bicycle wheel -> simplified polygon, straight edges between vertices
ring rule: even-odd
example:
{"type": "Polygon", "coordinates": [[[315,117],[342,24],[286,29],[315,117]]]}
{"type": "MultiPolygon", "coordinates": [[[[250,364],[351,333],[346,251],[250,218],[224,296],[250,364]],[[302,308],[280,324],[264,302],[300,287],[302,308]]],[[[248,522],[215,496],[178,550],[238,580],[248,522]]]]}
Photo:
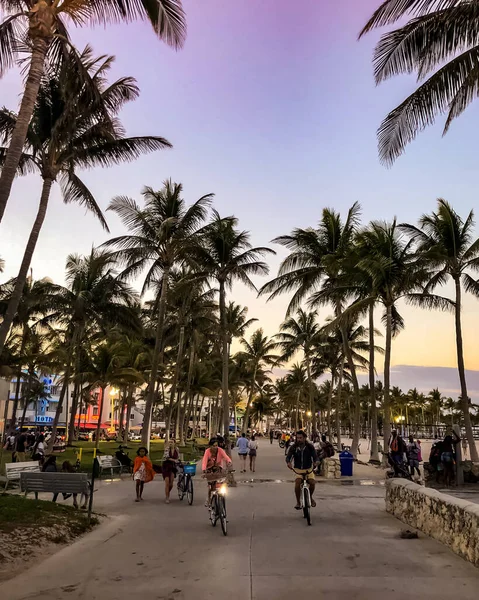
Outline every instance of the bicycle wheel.
{"type": "Polygon", "coordinates": [[[181,501],[183,500],[185,493],[185,475],[183,474],[179,476],[177,487],[179,499],[181,501]]]}
{"type": "Polygon", "coordinates": [[[218,516],[218,497],[216,493],[212,498],[210,512],[210,518],[212,526],[215,527],[217,522],[218,516]]]}
{"type": "Polygon", "coordinates": [[[194,494],[193,483],[193,479],[190,474],[187,476],[186,487],[186,492],[188,503],[191,506],[193,504],[194,494]]]}
{"type": "Polygon", "coordinates": [[[303,489],[303,514],[304,518],[306,518],[308,526],[309,525],[311,525],[311,502],[309,489],[305,486],[303,489]]]}
{"type": "Polygon", "coordinates": [[[225,498],[221,495],[218,500],[219,500],[219,516],[223,533],[226,537],[227,533],[227,522],[226,507],[225,498]]]}

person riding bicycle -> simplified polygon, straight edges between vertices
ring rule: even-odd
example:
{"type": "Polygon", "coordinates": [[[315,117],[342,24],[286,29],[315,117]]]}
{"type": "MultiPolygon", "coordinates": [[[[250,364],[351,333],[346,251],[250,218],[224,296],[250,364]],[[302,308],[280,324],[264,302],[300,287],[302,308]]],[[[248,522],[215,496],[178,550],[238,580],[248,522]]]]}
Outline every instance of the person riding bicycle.
{"type": "MultiPolygon", "coordinates": [[[[232,466],[232,461],[225,451],[219,447],[217,438],[212,438],[209,442],[209,448],[205,451],[202,462],[202,470],[203,474],[212,473],[217,473],[219,478],[220,478],[224,468],[225,462],[228,466],[232,466]]],[[[208,489],[208,497],[205,506],[209,507],[211,498],[211,493],[215,485],[215,481],[207,481],[208,489]]]]}
{"type": "Polygon", "coordinates": [[[300,499],[302,478],[302,474],[307,474],[307,477],[311,500],[311,506],[315,508],[316,504],[313,498],[315,487],[314,469],[318,462],[318,457],[315,448],[311,443],[307,441],[307,436],[305,432],[301,430],[296,433],[296,442],[290,447],[286,458],[286,462],[289,469],[294,470],[296,475],[295,486],[295,492],[297,503],[294,509],[299,510],[301,509],[300,499]]]}

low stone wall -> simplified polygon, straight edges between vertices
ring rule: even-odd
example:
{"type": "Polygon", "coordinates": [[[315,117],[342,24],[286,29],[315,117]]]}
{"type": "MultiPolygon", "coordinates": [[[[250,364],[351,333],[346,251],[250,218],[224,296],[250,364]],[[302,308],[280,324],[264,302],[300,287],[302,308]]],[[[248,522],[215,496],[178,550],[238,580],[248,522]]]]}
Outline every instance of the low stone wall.
{"type": "Polygon", "coordinates": [[[479,505],[441,493],[434,489],[426,488],[409,481],[397,479],[391,479],[386,482],[386,510],[408,525],[417,529],[434,538],[448,546],[457,554],[479,567],[479,505]]]}
{"type": "Polygon", "coordinates": [[[341,472],[340,463],[339,459],[333,458],[326,458],[322,461],[321,468],[321,476],[323,476],[327,479],[341,479],[341,472]]]}

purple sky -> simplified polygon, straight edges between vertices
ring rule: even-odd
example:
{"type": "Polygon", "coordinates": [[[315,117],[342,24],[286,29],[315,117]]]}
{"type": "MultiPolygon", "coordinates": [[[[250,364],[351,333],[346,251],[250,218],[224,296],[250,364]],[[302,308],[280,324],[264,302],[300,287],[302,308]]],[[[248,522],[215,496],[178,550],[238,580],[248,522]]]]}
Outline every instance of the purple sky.
{"type": "MultiPolygon", "coordinates": [[[[473,105],[442,140],[440,125],[423,133],[390,171],[378,163],[375,132],[382,118],[414,88],[414,79],[403,76],[375,88],[370,58],[378,33],[356,42],[357,33],[380,0],[300,0],[245,0],[238,2],[185,0],[189,32],[185,48],[177,53],[156,40],[146,23],[72,32],[79,48],[90,42],[97,54],[106,53],[117,55],[113,76],[134,75],[141,88],[141,98],[126,108],[121,116],[129,134],[160,134],[174,143],[174,149],[146,157],[131,165],[86,173],[84,177],[103,208],[117,194],[139,197],[143,184],[159,188],[166,177],[183,182],[188,202],[210,192],[216,193],[216,206],[222,215],[234,213],[240,219],[241,227],[252,231],[253,243],[262,245],[297,226],[314,225],[325,205],[344,212],[356,199],[362,204],[364,220],[389,219],[396,215],[400,221],[415,221],[422,212],[433,210],[438,196],[448,199],[462,215],[477,204],[475,130],[479,104],[473,105]]],[[[33,264],[34,277],[48,276],[61,282],[65,258],[69,252],[84,253],[107,238],[97,222],[76,206],[64,206],[55,190],[33,264]]],[[[393,364],[454,367],[455,363],[453,317],[404,308],[408,328],[394,341],[393,364]]],[[[5,276],[15,275],[39,198],[39,178],[31,177],[16,181],[1,231],[0,254],[7,262],[5,276]]],[[[267,304],[242,288],[234,288],[234,300],[247,305],[268,333],[275,333],[283,317],[286,299],[267,304]]],[[[476,343],[479,303],[470,298],[465,301],[465,347],[467,368],[479,370],[479,354],[476,343]]],[[[16,109],[21,88],[19,74],[11,72],[2,80],[2,104],[16,109]]],[[[108,216],[113,235],[123,230],[114,216],[108,216]]],[[[273,275],[283,252],[271,262],[273,275]]]]}

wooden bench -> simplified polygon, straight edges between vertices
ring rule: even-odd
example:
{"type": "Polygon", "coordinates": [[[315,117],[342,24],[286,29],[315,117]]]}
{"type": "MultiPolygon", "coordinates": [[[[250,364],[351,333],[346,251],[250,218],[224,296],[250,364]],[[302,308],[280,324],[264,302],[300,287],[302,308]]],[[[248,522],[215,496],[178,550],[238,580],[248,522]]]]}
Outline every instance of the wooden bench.
{"type": "Polygon", "coordinates": [[[45,492],[55,494],[82,494],[89,495],[90,490],[87,473],[42,472],[21,472],[20,477],[21,491],[25,493],[25,497],[30,492],[34,492],[37,500],[39,492],[45,492]]]}
{"type": "Polygon", "coordinates": [[[110,455],[101,455],[97,456],[99,467],[99,477],[101,478],[102,474],[104,470],[110,470],[111,478],[113,479],[115,469],[117,471],[120,478],[123,470],[123,466],[121,462],[117,458],[110,455]]]}
{"type": "Polygon", "coordinates": [[[29,461],[27,462],[6,463],[5,468],[6,482],[4,490],[6,492],[9,482],[14,481],[20,481],[21,473],[38,473],[41,471],[39,461],[29,461]]]}

